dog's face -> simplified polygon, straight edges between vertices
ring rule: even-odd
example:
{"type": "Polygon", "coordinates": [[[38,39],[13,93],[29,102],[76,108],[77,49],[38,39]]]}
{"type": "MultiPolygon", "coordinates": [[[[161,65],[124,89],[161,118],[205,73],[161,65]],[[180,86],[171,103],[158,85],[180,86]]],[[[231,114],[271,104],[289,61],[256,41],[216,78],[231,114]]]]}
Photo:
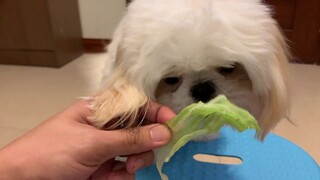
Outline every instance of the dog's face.
{"type": "Polygon", "coordinates": [[[113,41],[108,50],[108,69],[105,75],[105,82],[106,86],[101,93],[97,95],[95,114],[98,126],[102,126],[109,119],[126,114],[127,116],[136,115],[137,110],[146,104],[148,99],[156,100],[163,104],[167,105],[177,112],[192,103],[199,101],[207,102],[219,94],[224,94],[236,104],[250,111],[257,118],[262,129],[262,137],[283,117],[287,116],[287,104],[288,100],[285,70],[288,55],[285,42],[278,28],[277,24],[271,17],[269,9],[258,0],[135,0],[130,6],[127,14],[121,22],[114,35],[113,41]],[[111,107],[113,103],[118,105],[106,113],[103,108],[111,107]]]}
{"type": "Polygon", "coordinates": [[[246,71],[242,65],[235,63],[231,63],[231,64],[223,66],[207,68],[207,69],[197,71],[181,72],[177,74],[177,72],[173,72],[162,78],[158,85],[155,96],[157,101],[170,107],[177,113],[187,106],[198,101],[207,102],[213,98],[220,94],[224,94],[234,103],[246,109],[258,118],[261,113],[262,105],[253,93],[251,81],[246,71]]]}

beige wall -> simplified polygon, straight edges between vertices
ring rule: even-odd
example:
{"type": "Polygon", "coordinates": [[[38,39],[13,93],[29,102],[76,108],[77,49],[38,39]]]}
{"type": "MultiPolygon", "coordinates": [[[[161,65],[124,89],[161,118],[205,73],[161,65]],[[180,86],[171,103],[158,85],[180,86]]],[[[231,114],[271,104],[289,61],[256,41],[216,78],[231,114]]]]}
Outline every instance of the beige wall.
{"type": "Polygon", "coordinates": [[[115,28],[118,23],[123,15],[125,11],[125,0],[79,0],[80,16],[82,25],[83,37],[86,38],[110,39],[115,28]]]}

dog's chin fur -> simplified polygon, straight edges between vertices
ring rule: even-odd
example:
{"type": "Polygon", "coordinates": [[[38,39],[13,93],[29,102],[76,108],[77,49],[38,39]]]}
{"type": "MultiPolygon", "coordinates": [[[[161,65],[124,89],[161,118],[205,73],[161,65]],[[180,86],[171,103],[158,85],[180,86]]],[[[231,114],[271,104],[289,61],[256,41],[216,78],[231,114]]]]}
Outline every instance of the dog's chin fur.
{"type": "Polygon", "coordinates": [[[250,111],[257,119],[262,131],[259,135],[262,139],[277,123],[282,118],[287,117],[289,101],[286,66],[289,55],[285,41],[275,20],[271,18],[271,10],[258,0],[136,0],[129,7],[127,13],[122,20],[114,34],[112,42],[108,48],[108,55],[103,88],[96,96],[94,108],[94,124],[101,128],[111,120],[120,117],[124,117],[120,123],[127,127],[131,126],[139,114],[139,110],[146,105],[149,99],[158,101],[172,108],[177,113],[186,106],[196,101],[190,94],[190,89],[196,82],[209,81],[215,85],[216,90],[214,96],[224,94],[236,104],[250,111]],[[178,77],[180,82],[168,84],[164,81],[166,77],[178,77]],[[229,72],[219,71],[223,67],[229,67],[235,65],[234,71],[229,72]]]}

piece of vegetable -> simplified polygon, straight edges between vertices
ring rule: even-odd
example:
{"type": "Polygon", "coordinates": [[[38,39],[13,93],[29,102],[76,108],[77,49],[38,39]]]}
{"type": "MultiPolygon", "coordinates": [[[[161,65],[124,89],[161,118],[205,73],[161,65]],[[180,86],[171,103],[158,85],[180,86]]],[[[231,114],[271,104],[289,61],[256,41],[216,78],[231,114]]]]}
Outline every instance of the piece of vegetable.
{"type": "Polygon", "coordinates": [[[168,177],[162,173],[162,168],[165,162],[169,162],[170,158],[183,146],[193,139],[197,137],[209,134],[219,133],[218,132],[222,126],[228,125],[241,132],[247,129],[254,129],[259,131],[260,129],[254,117],[248,112],[240,108],[228,101],[224,95],[220,95],[209,102],[205,104],[201,102],[193,104],[187,107],[174,118],[166,123],[171,130],[173,135],[173,136],[170,142],[165,146],[161,148],[155,150],[156,165],[162,180],[168,180],[168,177]]]}

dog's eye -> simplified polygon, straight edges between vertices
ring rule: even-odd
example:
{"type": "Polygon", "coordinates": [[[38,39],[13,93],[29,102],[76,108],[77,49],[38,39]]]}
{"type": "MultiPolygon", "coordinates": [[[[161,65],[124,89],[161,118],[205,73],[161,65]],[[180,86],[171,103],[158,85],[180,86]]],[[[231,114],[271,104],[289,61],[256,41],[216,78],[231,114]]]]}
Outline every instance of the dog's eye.
{"type": "Polygon", "coordinates": [[[178,77],[168,77],[164,79],[164,81],[165,83],[170,85],[174,85],[180,82],[180,78],[178,77]]]}
{"type": "Polygon", "coordinates": [[[234,72],[235,68],[235,65],[233,65],[229,67],[220,67],[218,68],[218,72],[221,74],[232,74],[230,73],[234,72]]]}

